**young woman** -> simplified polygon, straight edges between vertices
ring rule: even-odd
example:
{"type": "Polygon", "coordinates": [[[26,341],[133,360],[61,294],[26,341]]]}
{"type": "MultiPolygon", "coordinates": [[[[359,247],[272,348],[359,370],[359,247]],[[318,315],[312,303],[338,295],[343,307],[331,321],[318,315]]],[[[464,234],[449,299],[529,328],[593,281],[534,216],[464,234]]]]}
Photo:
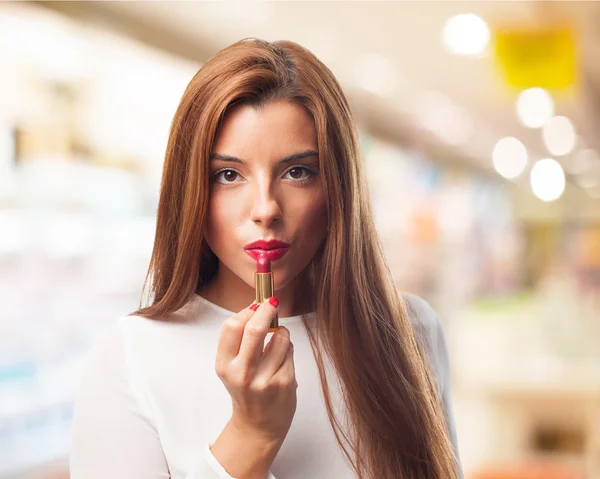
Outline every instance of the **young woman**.
{"type": "Polygon", "coordinates": [[[460,477],[449,392],[448,360],[443,334],[435,314],[423,300],[396,293],[376,236],[355,127],[346,99],[331,71],[307,50],[289,41],[270,43],[254,39],[241,41],[221,51],[203,66],[188,85],[173,121],[164,167],[154,249],[147,280],[151,290],[149,305],[122,319],[93,350],[87,362],[75,407],[71,465],[72,479],[208,479],[225,478],[252,479],[359,479],[444,479],[460,477]],[[254,304],[257,266],[268,272],[270,259],[275,296],[254,304]],[[269,333],[279,314],[279,328],[269,333]]]}

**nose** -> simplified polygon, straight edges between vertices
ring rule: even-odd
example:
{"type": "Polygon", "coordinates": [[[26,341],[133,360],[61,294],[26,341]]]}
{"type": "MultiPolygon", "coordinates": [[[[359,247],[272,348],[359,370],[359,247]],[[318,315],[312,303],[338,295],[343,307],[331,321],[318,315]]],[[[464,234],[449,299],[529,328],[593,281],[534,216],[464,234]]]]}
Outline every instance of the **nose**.
{"type": "Polygon", "coordinates": [[[253,190],[252,207],[250,216],[252,221],[265,227],[269,227],[281,220],[282,212],[278,201],[274,194],[272,185],[270,181],[266,179],[256,184],[253,190]]]}

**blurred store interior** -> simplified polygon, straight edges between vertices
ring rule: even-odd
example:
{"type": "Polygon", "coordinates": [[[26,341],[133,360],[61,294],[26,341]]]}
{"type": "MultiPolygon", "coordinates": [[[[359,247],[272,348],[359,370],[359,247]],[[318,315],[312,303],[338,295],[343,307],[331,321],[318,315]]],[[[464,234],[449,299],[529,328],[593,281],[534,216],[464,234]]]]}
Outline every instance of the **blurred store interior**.
{"type": "Polygon", "coordinates": [[[450,350],[454,402],[461,456],[467,479],[545,479],[600,478],[600,77],[600,3],[594,2],[224,2],[33,2],[0,4],[0,441],[0,479],[68,478],[69,431],[74,393],[82,358],[108,325],[137,308],[151,250],[163,155],[171,119],[185,86],[203,62],[220,49],[244,37],[294,40],[314,51],[337,75],[352,105],[359,126],[379,231],[398,289],[421,295],[435,307],[443,322],[450,350]]]}

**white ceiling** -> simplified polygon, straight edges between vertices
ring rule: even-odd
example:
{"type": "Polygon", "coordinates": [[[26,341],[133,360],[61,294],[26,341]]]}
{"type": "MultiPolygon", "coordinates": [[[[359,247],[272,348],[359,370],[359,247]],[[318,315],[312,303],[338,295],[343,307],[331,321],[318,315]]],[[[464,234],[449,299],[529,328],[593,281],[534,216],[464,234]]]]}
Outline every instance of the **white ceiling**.
{"type": "Polygon", "coordinates": [[[491,152],[496,141],[503,136],[514,135],[525,143],[533,160],[548,156],[539,131],[526,129],[517,121],[515,110],[516,93],[505,86],[494,65],[493,55],[488,54],[478,58],[452,56],[442,46],[441,33],[444,22],[455,13],[477,12],[492,28],[506,23],[532,25],[542,22],[570,20],[580,33],[585,86],[577,88],[575,92],[555,99],[557,113],[566,115],[572,119],[584,145],[598,147],[595,131],[598,125],[600,102],[594,106],[591,94],[600,83],[600,63],[597,59],[600,40],[596,23],[600,20],[598,3],[592,2],[457,2],[453,1],[417,2],[332,1],[328,2],[236,2],[94,2],[94,8],[149,25],[156,29],[157,37],[167,38],[176,35],[198,45],[198,60],[244,37],[254,36],[269,40],[288,39],[296,41],[314,51],[335,73],[348,93],[357,111],[372,120],[376,116],[390,134],[397,127],[399,137],[407,137],[414,142],[433,142],[484,169],[491,169],[491,152]],[[432,90],[441,92],[471,115],[475,129],[470,141],[458,150],[450,147],[420,128],[415,114],[423,110],[423,94],[432,90]],[[393,88],[385,98],[377,98],[358,89],[352,74],[358,58],[364,54],[378,54],[389,60],[393,68],[393,88]]]}

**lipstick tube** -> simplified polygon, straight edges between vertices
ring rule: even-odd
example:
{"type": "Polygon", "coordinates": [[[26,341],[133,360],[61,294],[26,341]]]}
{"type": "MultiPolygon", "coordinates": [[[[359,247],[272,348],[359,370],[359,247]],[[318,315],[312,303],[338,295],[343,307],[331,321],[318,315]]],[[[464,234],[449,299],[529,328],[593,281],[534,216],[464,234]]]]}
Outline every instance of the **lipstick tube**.
{"type": "MultiPolygon", "coordinates": [[[[271,271],[270,262],[266,256],[260,255],[257,261],[257,270],[255,274],[255,280],[256,302],[260,304],[274,295],[273,274],[271,271]]],[[[278,318],[278,314],[276,313],[275,317],[270,324],[269,331],[275,331],[279,328],[278,318]]]]}

